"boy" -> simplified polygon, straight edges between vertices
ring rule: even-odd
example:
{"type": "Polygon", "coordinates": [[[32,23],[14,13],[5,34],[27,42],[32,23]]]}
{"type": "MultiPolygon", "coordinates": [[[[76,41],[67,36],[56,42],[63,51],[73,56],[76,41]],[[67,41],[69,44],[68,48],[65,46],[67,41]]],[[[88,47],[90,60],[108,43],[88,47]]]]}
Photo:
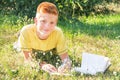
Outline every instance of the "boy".
{"type": "MultiPolygon", "coordinates": [[[[58,11],[56,7],[53,3],[47,2],[43,2],[37,7],[37,11],[36,16],[34,20],[35,24],[31,24],[23,27],[20,33],[20,35],[18,41],[22,52],[23,52],[25,59],[26,62],[30,63],[34,59],[40,62],[39,64],[41,68],[42,69],[50,73],[53,72],[58,72],[62,73],[68,71],[70,69],[71,65],[71,59],[70,61],[69,57],[67,53],[67,50],[63,33],[60,28],[56,27],[58,19],[58,11]],[[57,56],[55,56],[51,55],[54,56],[50,58],[50,55],[51,53],[59,55],[59,56],[61,60],[62,61],[61,66],[57,67],[59,68],[57,69],[54,64],[50,63],[50,60],[44,59],[45,57],[46,59],[45,55],[48,55],[48,57],[46,57],[51,59],[51,60],[57,56]]],[[[53,61],[55,61],[54,59],[53,61]]]]}

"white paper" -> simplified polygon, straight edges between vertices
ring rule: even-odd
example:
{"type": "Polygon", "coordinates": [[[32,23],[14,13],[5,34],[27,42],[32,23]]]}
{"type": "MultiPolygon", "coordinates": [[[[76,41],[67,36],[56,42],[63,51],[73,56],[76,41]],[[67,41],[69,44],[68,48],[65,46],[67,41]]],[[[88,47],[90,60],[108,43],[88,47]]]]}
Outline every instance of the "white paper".
{"type": "Polygon", "coordinates": [[[90,74],[94,75],[99,72],[103,73],[110,65],[110,63],[109,58],[104,56],[93,54],[87,53],[83,53],[82,56],[82,60],[81,67],[75,67],[74,70],[78,72],[80,72],[86,74],[90,74]]]}

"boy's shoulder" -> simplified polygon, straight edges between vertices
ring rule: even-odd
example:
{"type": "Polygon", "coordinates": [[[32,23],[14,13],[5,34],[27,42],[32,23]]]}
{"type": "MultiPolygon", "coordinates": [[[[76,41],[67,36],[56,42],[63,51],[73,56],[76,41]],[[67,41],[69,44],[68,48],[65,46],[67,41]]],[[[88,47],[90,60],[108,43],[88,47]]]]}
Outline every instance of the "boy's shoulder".
{"type": "Polygon", "coordinates": [[[61,28],[59,27],[55,27],[55,30],[53,32],[54,35],[59,35],[63,34],[63,32],[61,28]]]}
{"type": "Polygon", "coordinates": [[[61,28],[56,26],[55,29],[55,31],[60,32],[63,30],[61,28]]]}
{"type": "Polygon", "coordinates": [[[34,26],[36,26],[34,24],[31,24],[23,26],[24,27],[20,30],[23,31],[21,32],[31,30],[35,28],[34,26]]]}

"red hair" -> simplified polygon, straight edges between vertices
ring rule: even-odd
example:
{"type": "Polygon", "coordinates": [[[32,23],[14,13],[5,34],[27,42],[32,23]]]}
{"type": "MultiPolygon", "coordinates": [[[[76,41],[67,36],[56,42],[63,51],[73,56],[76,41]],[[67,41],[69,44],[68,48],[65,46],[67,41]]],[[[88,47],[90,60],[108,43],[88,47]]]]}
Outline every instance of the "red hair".
{"type": "Polygon", "coordinates": [[[48,2],[43,2],[39,4],[37,8],[37,13],[40,13],[41,10],[43,13],[47,13],[55,15],[58,15],[58,11],[56,6],[52,3],[48,2]]]}

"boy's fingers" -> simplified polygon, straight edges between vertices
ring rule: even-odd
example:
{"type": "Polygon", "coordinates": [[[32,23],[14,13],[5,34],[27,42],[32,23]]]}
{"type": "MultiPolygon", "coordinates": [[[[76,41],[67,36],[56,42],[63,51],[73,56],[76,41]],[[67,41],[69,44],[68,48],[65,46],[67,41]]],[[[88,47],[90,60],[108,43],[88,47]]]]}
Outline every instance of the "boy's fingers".
{"type": "Polygon", "coordinates": [[[57,72],[57,70],[53,65],[49,64],[48,67],[48,69],[52,72],[57,72]]]}
{"type": "Polygon", "coordinates": [[[50,65],[50,69],[55,70],[53,71],[57,71],[57,69],[52,65],[50,65]]]}
{"type": "Polygon", "coordinates": [[[61,73],[62,73],[66,70],[63,68],[58,68],[58,72],[61,73]]]}
{"type": "Polygon", "coordinates": [[[67,66],[60,66],[58,69],[59,74],[60,73],[63,73],[67,71],[68,71],[68,70],[67,66]]]}
{"type": "Polygon", "coordinates": [[[42,69],[50,73],[53,72],[57,72],[57,70],[53,65],[49,64],[46,64],[42,66],[42,69]]]}

